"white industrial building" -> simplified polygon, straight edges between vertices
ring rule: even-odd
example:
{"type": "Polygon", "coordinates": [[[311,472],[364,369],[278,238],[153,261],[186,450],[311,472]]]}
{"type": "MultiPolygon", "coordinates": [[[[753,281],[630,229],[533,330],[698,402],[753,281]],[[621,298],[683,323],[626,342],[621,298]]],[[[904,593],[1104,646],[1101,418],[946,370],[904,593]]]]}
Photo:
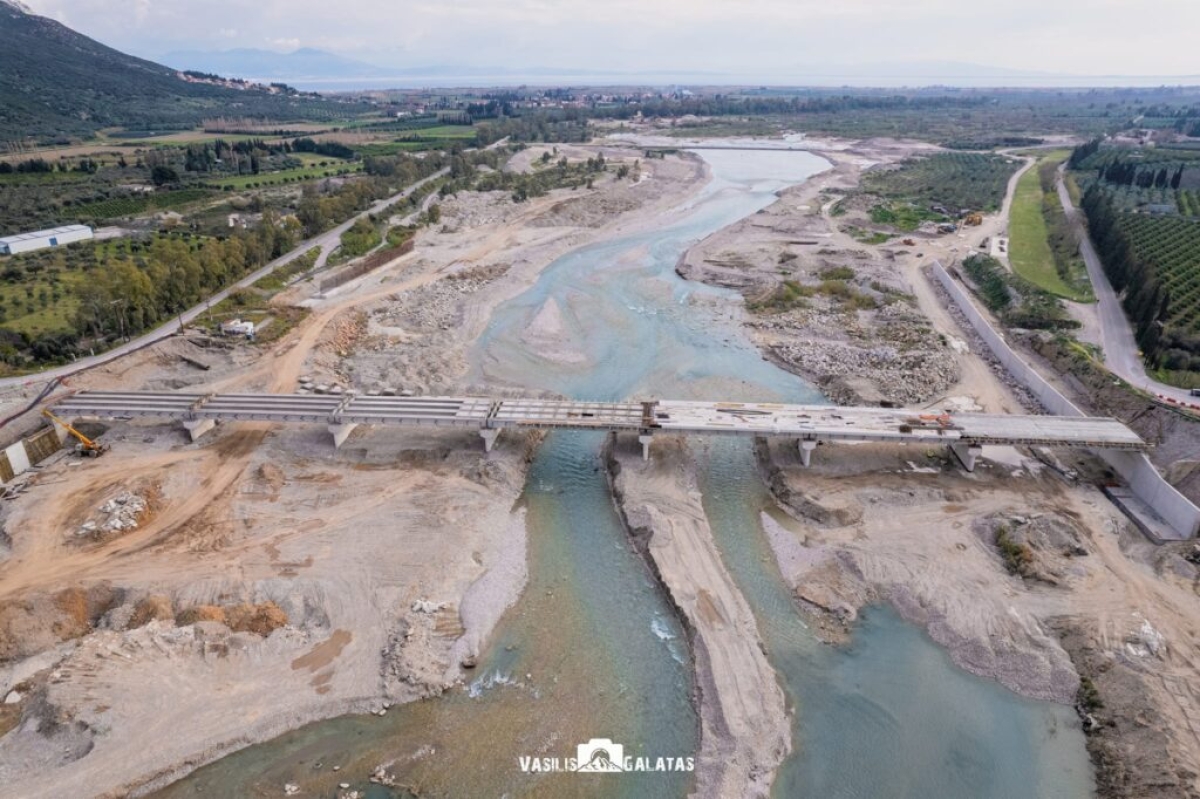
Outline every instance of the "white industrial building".
{"type": "Polygon", "coordinates": [[[8,237],[0,238],[0,255],[13,255],[93,239],[94,235],[92,228],[81,225],[70,225],[52,229],[21,234],[8,237]]]}

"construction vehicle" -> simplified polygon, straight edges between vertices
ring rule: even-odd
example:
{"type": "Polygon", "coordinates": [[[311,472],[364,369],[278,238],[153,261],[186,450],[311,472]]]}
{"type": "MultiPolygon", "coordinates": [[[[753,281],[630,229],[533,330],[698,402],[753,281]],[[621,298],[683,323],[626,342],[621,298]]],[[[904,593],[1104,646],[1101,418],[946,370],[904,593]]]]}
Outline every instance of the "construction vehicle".
{"type": "Polygon", "coordinates": [[[98,457],[109,451],[110,445],[90,439],[69,423],[54,414],[48,409],[42,410],[44,416],[57,425],[61,427],[78,441],[75,448],[76,453],[85,457],[98,457]]]}
{"type": "Polygon", "coordinates": [[[983,222],[983,217],[981,213],[977,212],[971,212],[964,217],[964,224],[968,226],[980,226],[983,222]]]}

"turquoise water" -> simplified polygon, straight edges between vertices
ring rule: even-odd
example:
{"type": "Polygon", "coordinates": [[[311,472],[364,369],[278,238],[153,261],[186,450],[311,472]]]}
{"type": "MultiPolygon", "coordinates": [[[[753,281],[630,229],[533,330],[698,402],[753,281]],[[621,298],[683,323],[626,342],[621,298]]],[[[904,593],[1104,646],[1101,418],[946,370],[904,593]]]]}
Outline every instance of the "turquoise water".
{"type": "MultiPolygon", "coordinates": [[[[691,665],[678,622],[638,556],[632,552],[613,506],[600,458],[602,435],[555,432],[538,451],[523,494],[530,531],[530,582],[519,603],[502,620],[467,689],[394,709],[385,718],[347,717],[313,725],[224,759],[172,787],[161,796],[276,795],[285,780],[318,794],[344,780],[360,788],[375,765],[392,760],[401,783],[419,787],[423,795],[685,796],[692,784],[685,774],[528,776],[516,764],[520,754],[572,757],[575,745],[594,737],[612,738],[633,755],[689,755],[697,746],[691,665]]],[[[924,635],[884,610],[870,612],[848,652],[822,646],[803,626],[780,579],[758,523],[758,513],[769,501],[746,442],[724,441],[694,445],[703,454],[706,507],[727,564],[755,611],[771,658],[795,710],[795,752],[780,772],[776,795],[827,797],[1087,796],[1091,785],[1083,738],[1069,710],[1026,700],[956,669],[924,635]]],[[[725,293],[678,279],[673,268],[689,244],[773,202],[775,192],[828,166],[810,153],[709,152],[714,179],[677,223],[573,251],[547,268],[530,290],[500,307],[472,355],[471,382],[551,391],[586,400],[663,396],[802,402],[820,399],[811,386],[765,362],[735,327],[725,293]],[[521,334],[549,298],[563,313],[562,347],[580,362],[546,360],[528,351],[521,334]]]]}
{"type": "Polygon", "coordinates": [[[800,621],[760,524],[761,513],[773,509],[771,498],[756,473],[752,448],[731,440],[711,440],[692,445],[700,460],[705,509],[726,566],[754,610],[772,664],[780,674],[796,712],[793,728],[793,754],[779,770],[773,792],[778,797],[806,796],[827,799],[873,799],[881,797],[1012,799],[1073,799],[1094,795],[1094,783],[1078,719],[1072,708],[1021,698],[999,685],[964,672],[918,628],[904,622],[887,607],[866,610],[847,649],[822,645],[800,621]]]}

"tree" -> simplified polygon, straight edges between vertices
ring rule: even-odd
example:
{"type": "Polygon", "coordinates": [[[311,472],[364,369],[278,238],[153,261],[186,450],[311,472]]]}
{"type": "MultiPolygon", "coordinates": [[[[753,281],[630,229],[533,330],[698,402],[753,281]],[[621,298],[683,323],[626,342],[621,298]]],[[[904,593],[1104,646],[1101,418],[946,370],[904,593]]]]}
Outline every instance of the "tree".
{"type": "Polygon", "coordinates": [[[151,173],[151,180],[157,186],[179,183],[179,176],[174,168],[161,164],[153,167],[151,173]]]}

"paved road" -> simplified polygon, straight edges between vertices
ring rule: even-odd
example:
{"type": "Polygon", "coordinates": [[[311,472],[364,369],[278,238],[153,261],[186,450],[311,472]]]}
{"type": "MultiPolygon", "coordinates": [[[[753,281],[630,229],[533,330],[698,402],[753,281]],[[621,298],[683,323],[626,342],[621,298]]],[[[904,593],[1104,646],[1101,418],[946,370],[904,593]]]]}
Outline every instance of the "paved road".
{"type": "Polygon", "coordinates": [[[1080,243],[1080,252],[1084,260],[1097,300],[1097,313],[1101,329],[1101,339],[1107,368],[1133,385],[1159,395],[1187,403],[1196,403],[1187,390],[1163,384],[1153,380],[1147,374],[1132,329],[1116,293],[1109,282],[1084,224],[1082,212],[1074,207],[1060,170],[1057,188],[1061,204],[1076,230],[1080,243]]]}
{"type": "Polygon", "coordinates": [[[389,205],[405,198],[425,184],[448,173],[449,169],[442,169],[397,194],[377,202],[365,211],[332,229],[302,242],[290,252],[272,261],[238,282],[179,315],[163,325],[120,346],[94,356],[80,359],[70,364],[29,375],[0,379],[0,389],[44,383],[55,378],[61,378],[104,364],[175,334],[214,304],[221,302],[234,290],[250,286],[276,269],[317,246],[322,250],[316,265],[323,266],[332,252],[340,245],[340,236],[359,219],[371,214],[376,214],[389,205]]]}

